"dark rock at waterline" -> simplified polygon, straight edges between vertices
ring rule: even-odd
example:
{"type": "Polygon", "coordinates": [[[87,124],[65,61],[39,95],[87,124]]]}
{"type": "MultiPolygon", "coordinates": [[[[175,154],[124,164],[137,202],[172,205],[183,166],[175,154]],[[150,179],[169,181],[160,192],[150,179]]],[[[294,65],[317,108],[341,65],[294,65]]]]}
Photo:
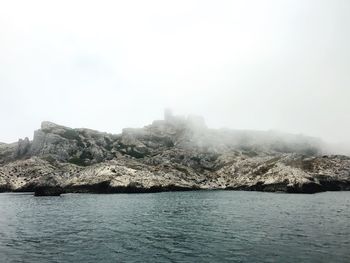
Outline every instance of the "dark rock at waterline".
{"type": "Polygon", "coordinates": [[[64,193],[64,191],[61,187],[47,186],[39,186],[41,187],[36,187],[34,191],[34,196],[59,196],[64,193]]]}
{"type": "Polygon", "coordinates": [[[155,185],[148,187],[139,184],[131,183],[125,186],[111,186],[109,181],[105,181],[100,183],[95,184],[73,185],[66,186],[63,190],[68,193],[102,193],[106,194],[117,193],[156,193],[160,192],[179,191],[184,191],[201,190],[196,185],[186,187],[174,185],[173,184],[167,185],[155,185]]]}
{"type": "Polygon", "coordinates": [[[311,182],[306,182],[308,183],[303,183],[291,185],[288,185],[286,189],[286,192],[291,193],[304,193],[311,194],[325,191],[325,188],[321,185],[317,183],[311,182]]]}
{"type": "Polygon", "coordinates": [[[342,180],[344,181],[328,179],[326,180],[320,180],[320,183],[326,191],[349,191],[350,189],[350,180],[342,180]]]}

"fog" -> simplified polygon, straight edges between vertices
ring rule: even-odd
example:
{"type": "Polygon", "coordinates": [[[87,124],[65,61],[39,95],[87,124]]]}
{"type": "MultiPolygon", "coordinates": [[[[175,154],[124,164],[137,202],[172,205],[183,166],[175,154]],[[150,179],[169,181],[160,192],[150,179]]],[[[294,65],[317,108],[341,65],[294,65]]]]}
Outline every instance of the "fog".
{"type": "Polygon", "coordinates": [[[163,117],[163,108],[172,108],[176,114],[195,114],[204,116],[208,127],[215,128],[223,127],[247,130],[275,130],[317,137],[346,148],[344,142],[350,142],[350,102],[350,29],[350,2],[337,0],[328,1],[316,0],[267,1],[255,0],[227,1],[85,1],[81,0],[41,1],[0,1],[0,118],[1,122],[0,141],[11,142],[32,134],[44,119],[71,127],[85,127],[117,134],[125,127],[141,127],[163,117]]]}

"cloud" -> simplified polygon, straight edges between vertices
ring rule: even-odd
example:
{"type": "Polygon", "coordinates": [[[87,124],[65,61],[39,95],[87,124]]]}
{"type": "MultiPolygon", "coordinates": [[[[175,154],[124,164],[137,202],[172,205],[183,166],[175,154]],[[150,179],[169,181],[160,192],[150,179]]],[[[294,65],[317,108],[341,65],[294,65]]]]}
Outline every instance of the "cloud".
{"type": "Polygon", "coordinates": [[[115,133],[128,126],[143,126],[162,116],[163,108],[170,107],[180,114],[192,113],[204,115],[209,126],[264,130],[275,129],[321,137],[331,141],[349,140],[350,124],[346,120],[350,113],[350,104],[346,101],[350,96],[350,76],[348,72],[350,58],[348,29],[350,22],[347,12],[350,4],[346,1],[257,1],[81,1],[3,1],[0,5],[0,90],[1,94],[0,117],[2,124],[0,141],[15,141],[19,137],[30,136],[43,119],[74,127],[88,127],[115,133]]]}

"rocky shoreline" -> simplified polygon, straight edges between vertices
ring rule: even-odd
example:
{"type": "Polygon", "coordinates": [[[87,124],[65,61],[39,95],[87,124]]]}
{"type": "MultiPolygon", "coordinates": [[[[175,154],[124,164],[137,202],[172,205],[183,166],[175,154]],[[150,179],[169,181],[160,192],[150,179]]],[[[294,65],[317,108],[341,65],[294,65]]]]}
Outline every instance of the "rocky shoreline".
{"type": "Polygon", "coordinates": [[[40,129],[35,132],[32,142],[27,138],[11,144],[0,144],[0,192],[35,192],[36,196],[49,195],[59,195],[63,193],[141,193],[171,191],[204,190],[238,190],[295,193],[314,193],[326,191],[337,191],[350,190],[350,158],[342,155],[327,155],[323,150],[323,142],[310,137],[269,132],[244,131],[223,129],[217,130],[207,128],[202,118],[193,116],[187,118],[174,116],[167,112],[164,120],[154,121],[151,125],[138,129],[124,129],[122,133],[117,135],[86,129],[73,129],[48,122],[43,122],[40,129]]]}
{"type": "Polygon", "coordinates": [[[189,187],[185,187],[174,185],[168,185],[164,186],[160,185],[155,185],[148,188],[130,185],[124,186],[110,186],[110,182],[106,181],[101,183],[76,186],[72,185],[66,186],[63,189],[60,185],[54,186],[37,186],[20,188],[15,190],[9,187],[0,189],[0,193],[9,192],[33,192],[35,196],[60,196],[61,194],[74,193],[112,194],[131,193],[152,193],[182,191],[210,191],[221,190],[244,191],[275,192],[301,194],[311,194],[329,191],[350,191],[350,181],[333,181],[330,183],[308,183],[293,185],[281,183],[273,184],[267,184],[259,183],[255,185],[245,185],[234,187],[203,189],[196,185],[189,187]]]}

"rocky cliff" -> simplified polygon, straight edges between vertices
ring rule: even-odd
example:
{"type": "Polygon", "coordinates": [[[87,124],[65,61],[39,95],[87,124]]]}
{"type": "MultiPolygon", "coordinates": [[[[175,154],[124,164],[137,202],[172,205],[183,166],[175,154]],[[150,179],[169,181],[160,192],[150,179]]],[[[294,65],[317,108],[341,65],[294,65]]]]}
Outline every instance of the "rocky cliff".
{"type": "Polygon", "coordinates": [[[276,132],[266,132],[231,130],[224,129],[216,130],[207,128],[202,118],[193,116],[187,118],[174,116],[167,113],[164,120],[158,120],[143,128],[135,129],[124,129],[121,134],[115,135],[87,129],[73,129],[48,122],[43,122],[40,129],[35,132],[32,142],[27,138],[12,144],[0,143],[0,191],[35,191],[37,195],[56,194],[63,192],[151,192],[177,190],[214,189],[269,191],[279,191],[291,193],[312,193],[330,190],[350,190],[350,157],[324,154],[322,141],[305,136],[284,134],[276,132]]]}

